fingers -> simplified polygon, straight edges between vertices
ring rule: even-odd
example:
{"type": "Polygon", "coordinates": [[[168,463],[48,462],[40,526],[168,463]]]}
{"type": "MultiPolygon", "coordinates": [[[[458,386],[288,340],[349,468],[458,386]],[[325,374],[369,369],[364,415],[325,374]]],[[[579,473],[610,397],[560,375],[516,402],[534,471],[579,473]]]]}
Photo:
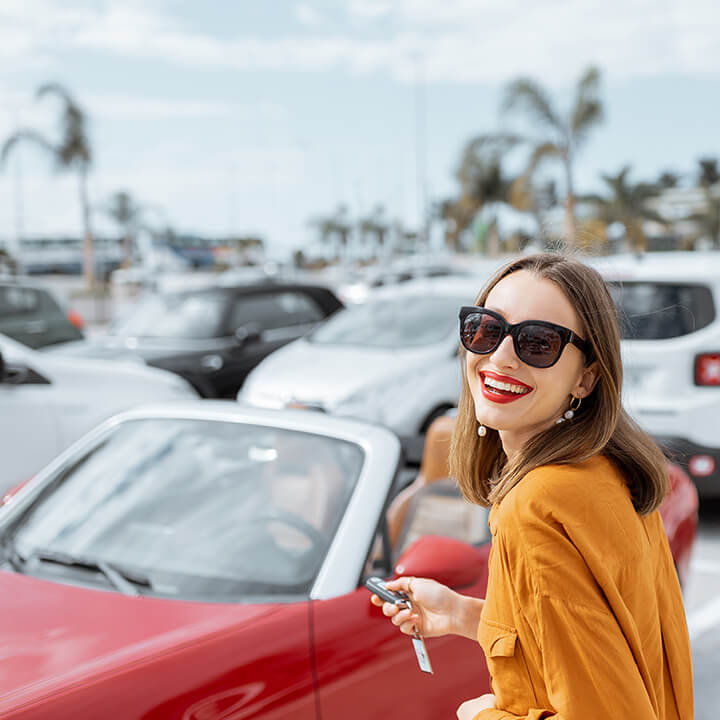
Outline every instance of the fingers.
{"type": "Polygon", "coordinates": [[[403,577],[397,578],[386,583],[388,589],[395,591],[401,591],[411,595],[412,592],[412,588],[411,590],[412,581],[416,579],[413,577],[405,576],[403,577]]]}

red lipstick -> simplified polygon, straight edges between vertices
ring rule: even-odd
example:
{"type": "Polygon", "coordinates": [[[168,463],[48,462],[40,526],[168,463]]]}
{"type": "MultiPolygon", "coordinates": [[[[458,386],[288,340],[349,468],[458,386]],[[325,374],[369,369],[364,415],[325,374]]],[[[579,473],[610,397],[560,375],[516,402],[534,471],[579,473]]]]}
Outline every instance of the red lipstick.
{"type": "Polygon", "coordinates": [[[520,399],[528,395],[534,388],[514,378],[489,371],[482,371],[479,373],[481,381],[481,394],[487,399],[493,402],[501,404],[506,404],[520,399]],[[484,380],[487,377],[496,381],[515,385],[523,388],[527,388],[527,392],[520,394],[515,394],[495,392],[494,390],[486,386],[484,380]]]}

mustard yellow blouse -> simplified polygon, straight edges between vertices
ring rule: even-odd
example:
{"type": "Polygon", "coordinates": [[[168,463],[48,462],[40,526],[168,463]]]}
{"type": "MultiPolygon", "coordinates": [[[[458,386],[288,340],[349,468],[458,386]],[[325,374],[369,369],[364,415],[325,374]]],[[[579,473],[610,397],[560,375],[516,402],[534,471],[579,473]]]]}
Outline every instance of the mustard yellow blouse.
{"type": "Polygon", "coordinates": [[[619,473],[605,457],[598,456],[577,465],[547,466],[531,471],[489,514],[493,538],[487,596],[478,630],[478,639],[486,656],[498,709],[480,711],[475,720],[509,720],[513,718],[572,720],[691,720],[693,716],[692,668],[688,634],[680,587],[659,512],[641,517],[635,512],[627,489],[619,473]]]}

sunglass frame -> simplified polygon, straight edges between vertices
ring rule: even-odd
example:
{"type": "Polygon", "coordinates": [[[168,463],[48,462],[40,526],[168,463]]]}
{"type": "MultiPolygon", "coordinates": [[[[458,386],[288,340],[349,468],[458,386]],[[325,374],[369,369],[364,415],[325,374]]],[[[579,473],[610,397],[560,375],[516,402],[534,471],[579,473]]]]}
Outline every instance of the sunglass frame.
{"type": "Polygon", "coordinates": [[[480,306],[462,306],[459,311],[460,329],[460,341],[465,349],[475,354],[486,355],[494,352],[508,335],[512,337],[515,354],[524,363],[532,367],[543,369],[551,367],[558,362],[566,345],[572,343],[588,357],[588,343],[568,328],[550,322],[538,320],[528,320],[515,324],[509,323],[503,316],[496,312],[480,306]],[[560,335],[561,343],[554,360],[549,365],[538,365],[524,360],[518,346],[518,338],[521,331],[528,326],[541,326],[554,330],[560,335]],[[502,331],[496,344],[490,349],[484,352],[477,351],[466,345],[463,339],[463,327],[467,316],[473,313],[487,314],[500,322],[502,331]]]}

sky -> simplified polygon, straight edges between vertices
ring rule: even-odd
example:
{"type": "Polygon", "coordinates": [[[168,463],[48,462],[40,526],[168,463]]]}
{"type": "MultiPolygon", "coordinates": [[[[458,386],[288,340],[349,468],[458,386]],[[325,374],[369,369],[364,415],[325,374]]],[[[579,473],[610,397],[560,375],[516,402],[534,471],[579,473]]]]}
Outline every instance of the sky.
{"type": "MultiPolygon", "coordinates": [[[[62,82],[88,114],[94,156],[90,184],[95,226],[101,233],[114,231],[102,208],[113,193],[126,189],[145,209],[149,221],[200,234],[260,234],[273,255],[309,245],[318,236],[311,221],[346,205],[351,218],[362,217],[381,204],[389,217],[415,227],[428,204],[458,192],[454,175],[463,146],[473,136],[502,129],[519,129],[498,111],[505,84],[523,75],[541,82],[562,109],[570,106],[575,81],[590,63],[601,68],[605,118],[577,157],[576,182],[580,193],[601,190],[600,176],[631,164],[633,180],[654,179],[664,169],[674,170],[692,182],[698,157],[720,155],[720,7],[712,0],[515,0],[204,0],[198,3],[167,0],[0,0],[0,142],[18,127],[33,127],[52,139],[58,136],[58,106],[51,98],[35,99],[35,88],[48,81],[62,82]]],[[[17,235],[80,234],[81,223],[76,176],[57,173],[43,152],[26,145],[0,171],[0,238],[11,242],[17,235]]],[[[520,167],[524,159],[520,150],[510,163],[520,167]]]]}

